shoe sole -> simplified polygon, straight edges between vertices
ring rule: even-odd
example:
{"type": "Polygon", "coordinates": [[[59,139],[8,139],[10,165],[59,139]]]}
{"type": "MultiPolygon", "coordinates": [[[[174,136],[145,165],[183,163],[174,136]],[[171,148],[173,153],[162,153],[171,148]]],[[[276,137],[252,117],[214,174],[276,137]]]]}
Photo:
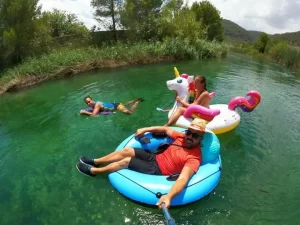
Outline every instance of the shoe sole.
{"type": "MultiPolygon", "coordinates": [[[[76,164],[76,166],[77,170],[82,174],[89,177],[94,177],[92,176],[87,174],[82,172],[82,170],[81,172],[76,164]]],[[[86,165],[87,165],[87,164],[86,163],[86,165]]]]}

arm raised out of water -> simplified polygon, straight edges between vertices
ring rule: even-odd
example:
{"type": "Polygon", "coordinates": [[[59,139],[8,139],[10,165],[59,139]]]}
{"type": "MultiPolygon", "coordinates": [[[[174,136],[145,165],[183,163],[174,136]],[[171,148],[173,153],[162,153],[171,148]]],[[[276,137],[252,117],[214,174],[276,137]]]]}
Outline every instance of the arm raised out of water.
{"type": "Polygon", "coordinates": [[[157,203],[157,207],[158,205],[160,209],[162,207],[160,206],[164,203],[167,208],[169,208],[171,204],[171,200],[182,191],[190,179],[194,174],[194,171],[190,168],[186,166],[182,169],[182,170],[179,176],[179,177],[174,184],[168,194],[162,196],[157,203]]]}

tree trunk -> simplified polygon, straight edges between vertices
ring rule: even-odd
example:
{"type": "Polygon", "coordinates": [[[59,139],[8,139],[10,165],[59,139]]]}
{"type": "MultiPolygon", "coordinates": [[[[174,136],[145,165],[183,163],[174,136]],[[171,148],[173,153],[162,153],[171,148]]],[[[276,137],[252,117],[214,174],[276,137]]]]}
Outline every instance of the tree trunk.
{"type": "Polygon", "coordinates": [[[114,0],[111,0],[111,9],[112,15],[113,29],[115,42],[117,42],[117,34],[116,30],[115,17],[114,2],[114,0]]]}

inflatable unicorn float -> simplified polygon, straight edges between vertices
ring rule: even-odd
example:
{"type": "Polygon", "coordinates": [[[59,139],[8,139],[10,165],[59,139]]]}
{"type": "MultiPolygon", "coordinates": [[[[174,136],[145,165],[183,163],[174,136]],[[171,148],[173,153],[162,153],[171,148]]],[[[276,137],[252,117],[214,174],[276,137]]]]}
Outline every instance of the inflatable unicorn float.
{"type": "MultiPolygon", "coordinates": [[[[224,133],[234,129],[239,125],[240,121],[240,116],[236,109],[239,107],[242,111],[246,112],[250,112],[254,110],[261,100],[261,96],[258,91],[252,90],[247,93],[248,99],[245,97],[239,96],[231,99],[228,104],[216,104],[210,105],[209,109],[199,105],[193,105],[188,107],[185,112],[177,121],[175,125],[179,127],[187,128],[191,122],[194,118],[199,117],[207,121],[207,128],[216,134],[224,133]]],[[[190,76],[186,74],[179,75],[177,68],[175,66],[174,70],[176,78],[172,80],[168,80],[166,83],[169,90],[175,90],[180,98],[184,100],[184,101],[188,101],[193,84],[194,76],[190,76]]],[[[176,112],[177,108],[183,105],[177,101],[175,101],[174,105],[168,114],[168,119],[176,112]]],[[[217,93],[213,92],[209,95],[211,99],[217,93]]]]}

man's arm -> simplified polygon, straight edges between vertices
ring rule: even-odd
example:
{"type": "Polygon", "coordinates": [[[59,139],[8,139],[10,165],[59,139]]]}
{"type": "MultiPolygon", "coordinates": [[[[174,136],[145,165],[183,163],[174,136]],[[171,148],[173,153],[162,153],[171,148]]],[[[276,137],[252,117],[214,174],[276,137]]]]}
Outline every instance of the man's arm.
{"type": "Polygon", "coordinates": [[[167,127],[161,126],[155,126],[151,127],[147,127],[139,129],[137,131],[135,135],[136,137],[140,137],[144,135],[146,132],[150,132],[154,133],[155,132],[160,133],[164,133],[168,136],[171,137],[172,135],[173,129],[167,127]]]}
{"type": "Polygon", "coordinates": [[[81,114],[87,115],[90,116],[94,116],[98,115],[99,111],[100,112],[102,105],[101,103],[97,103],[95,106],[95,107],[93,111],[94,112],[89,112],[85,110],[81,110],[80,113],[81,114]]]}
{"type": "Polygon", "coordinates": [[[162,196],[159,200],[156,205],[158,205],[161,209],[161,204],[164,202],[167,208],[170,207],[171,201],[172,199],[182,191],[192,176],[193,176],[194,172],[190,167],[185,166],[182,170],[179,177],[174,184],[168,194],[162,196]]]}
{"type": "Polygon", "coordinates": [[[91,116],[92,114],[92,113],[85,110],[80,110],[80,114],[82,115],[86,115],[91,116]]]}

